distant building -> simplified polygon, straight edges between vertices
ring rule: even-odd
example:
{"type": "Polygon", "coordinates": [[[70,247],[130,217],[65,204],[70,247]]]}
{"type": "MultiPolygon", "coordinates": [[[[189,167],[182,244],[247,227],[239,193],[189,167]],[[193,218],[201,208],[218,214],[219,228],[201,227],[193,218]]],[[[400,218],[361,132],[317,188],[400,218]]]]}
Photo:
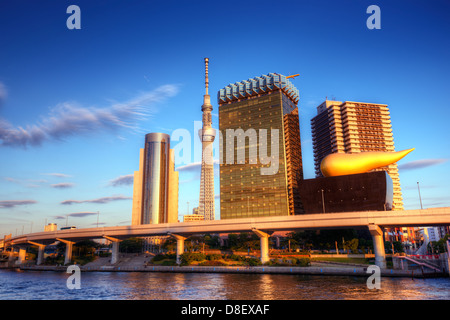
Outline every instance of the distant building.
{"type": "Polygon", "coordinates": [[[57,224],[53,223],[49,223],[48,225],[44,226],[44,232],[52,231],[56,231],[57,229],[57,224]]]}
{"type": "Polygon", "coordinates": [[[170,148],[170,135],[162,133],[148,133],[145,138],[145,148],[140,149],[140,154],[139,171],[134,172],[133,204],[132,211],[132,225],[147,224],[172,223],[178,221],[178,172],[174,170],[174,152],[170,148]]]}
{"type": "Polygon", "coordinates": [[[440,227],[429,227],[425,228],[427,231],[429,241],[433,242],[437,242],[438,241],[446,235],[444,234],[442,234],[441,229],[440,227]]]}
{"type": "Polygon", "coordinates": [[[221,133],[223,142],[220,151],[220,211],[221,219],[228,219],[301,214],[303,211],[299,195],[298,188],[303,176],[298,108],[299,94],[297,90],[285,75],[274,73],[230,84],[218,92],[219,107],[219,129],[221,133]]]}
{"type": "Polygon", "coordinates": [[[189,222],[200,221],[204,221],[205,219],[206,218],[202,215],[198,214],[193,214],[189,215],[184,215],[184,222],[189,222]]]}

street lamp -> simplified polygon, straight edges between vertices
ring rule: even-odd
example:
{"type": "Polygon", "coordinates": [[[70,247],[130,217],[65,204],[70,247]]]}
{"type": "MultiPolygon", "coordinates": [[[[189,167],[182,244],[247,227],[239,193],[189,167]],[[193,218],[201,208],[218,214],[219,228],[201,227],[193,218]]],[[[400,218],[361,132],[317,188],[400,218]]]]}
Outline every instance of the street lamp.
{"type": "Polygon", "coordinates": [[[423,209],[421,197],[420,191],[419,182],[417,182],[419,197],[421,209],[423,209]]]}
{"type": "Polygon", "coordinates": [[[325,213],[325,209],[324,196],[324,191],[325,190],[321,189],[322,201],[323,213],[325,213]]]}

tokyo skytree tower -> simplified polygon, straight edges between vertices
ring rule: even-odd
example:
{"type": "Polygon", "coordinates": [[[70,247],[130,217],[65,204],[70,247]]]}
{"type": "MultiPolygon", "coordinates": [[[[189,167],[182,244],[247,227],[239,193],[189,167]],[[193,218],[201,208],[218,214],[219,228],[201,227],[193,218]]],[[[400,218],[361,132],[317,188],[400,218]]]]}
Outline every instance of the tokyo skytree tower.
{"type": "Polygon", "coordinates": [[[209,83],[208,74],[208,67],[209,59],[205,57],[205,88],[206,90],[202,107],[202,129],[199,130],[199,136],[202,143],[202,152],[201,175],[200,189],[199,208],[199,214],[203,215],[205,220],[214,220],[214,178],[213,155],[213,144],[216,134],[215,129],[211,128],[212,123],[211,112],[213,110],[208,92],[209,83]]]}

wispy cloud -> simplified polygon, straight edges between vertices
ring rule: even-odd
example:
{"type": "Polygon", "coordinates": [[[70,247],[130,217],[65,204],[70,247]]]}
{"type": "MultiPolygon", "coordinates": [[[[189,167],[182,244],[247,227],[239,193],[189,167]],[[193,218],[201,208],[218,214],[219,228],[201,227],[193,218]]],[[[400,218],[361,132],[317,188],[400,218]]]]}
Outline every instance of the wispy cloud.
{"type": "Polygon", "coordinates": [[[136,122],[143,119],[151,115],[151,111],[150,107],[154,104],[163,100],[176,94],[178,90],[177,86],[173,85],[164,85],[154,90],[143,93],[133,99],[122,103],[116,102],[106,108],[81,107],[76,103],[68,102],[62,103],[53,108],[48,116],[35,124],[16,128],[4,119],[0,119],[0,146],[22,147],[33,146],[39,146],[48,141],[53,140],[62,140],[69,137],[82,134],[101,132],[107,130],[116,130],[122,128],[137,129],[136,122]]]}
{"type": "Polygon", "coordinates": [[[176,170],[176,171],[183,172],[196,172],[194,173],[200,172],[201,168],[201,162],[194,162],[196,163],[191,163],[186,165],[177,167],[176,170]]]}
{"type": "Polygon", "coordinates": [[[134,177],[133,173],[128,175],[123,175],[111,180],[109,183],[112,186],[121,186],[125,185],[125,186],[129,185],[133,185],[134,177]]]}
{"type": "Polygon", "coordinates": [[[3,103],[6,99],[8,94],[7,91],[7,90],[4,84],[0,82],[0,107],[1,107],[3,103]]]}
{"type": "Polygon", "coordinates": [[[0,201],[0,209],[3,208],[12,208],[16,206],[34,204],[38,202],[34,200],[3,200],[5,201],[0,201]]]}
{"type": "MultiPolygon", "coordinates": [[[[402,190],[418,190],[418,186],[416,185],[404,185],[406,186],[402,186],[402,190]]],[[[439,186],[433,185],[422,185],[421,183],[420,188],[421,189],[429,189],[436,188],[439,186]]]]}
{"type": "Polygon", "coordinates": [[[104,197],[95,199],[87,200],[66,200],[61,202],[61,204],[65,205],[69,205],[83,203],[93,203],[102,204],[114,201],[123,200],[127,200],[132,199],[132,197],[128,197],[121,195],[117,195],[119,196],[104,197]]]}
{"type": "Polygon", "coordinates": [[[54,188],[61,189],[65,189],[73,187],[75,185],[72,183],[59,183],[57,184],[52,184],[51,187],[54,188]]]}
{"type": "Polygon", "coordinates": [[[440,164],[445,162],[449,160],[447,159],[421,159],[423,160],[418,160],[406,163],[398,166],[399,171],[400,170],[410,170],[419,169],[423,168],[440,164]]]}
{"type": "Polygon", "coordinates": [[[41,175],[46,175],[62,178],[67,178],[72,176],[67,174],[61,173],[44,173],[41,175]]]}
{"type": "MultiPolygon", "coordinates": [[[[191,172],[196,173],[200,172],[201,168],[201,162],[195,162],[186,165],[177,167],[175,170],[181,172],[191,172]]],[[[215,159],[213,162],[214,165],[218,165],[219,164],[219,160],[215,159]]]]}
{"type": "Polygon", "coordinates": [[[53,216],[53,219],[61,220],[62,219],[66,219],[67,216],[78,218],[89,216],[98,215],[98,212],[75,212],[77,213],[72,213],[65,215],[63,215],[53,216]]]}
{"type": "Polygon", "coordinates": [[[47,180],[41,179],[35,180],[37,179],[18,179],[10,177],[4,177],[4,181],[5,180],[9,182],[17,184],[22,185],[28,188],[38,188],[42,187],[42,184],[44,184],[48,182],[47,180]]]}

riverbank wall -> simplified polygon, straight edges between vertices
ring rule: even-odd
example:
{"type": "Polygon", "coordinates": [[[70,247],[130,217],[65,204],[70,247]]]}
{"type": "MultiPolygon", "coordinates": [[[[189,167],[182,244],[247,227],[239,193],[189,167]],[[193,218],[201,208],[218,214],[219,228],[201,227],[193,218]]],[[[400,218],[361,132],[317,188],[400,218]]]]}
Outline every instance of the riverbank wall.
{"type": "MultiPolygon", "coordinates": [[[[111,266],[90,267],[80,266],[81,272],[155,272],[178,273],[230,273],[253,274],[285,274],[308,275],[347,276],[358,276],[367,277],[373,274],[373,270],[363,267],[356,266],[354,267],[324,267],[320,266],[314,267],[265,266],[171,266],[153,266],[130,267],[122,266],[123,267],[111,266]]],[[[434,272],[420,272],[413,270],[380,269],[380,277],[398,277],[417,278],[440,277],[445,277],[445,274],[434,272]]],[[[23,265],[18,268],[24,271],[44,271],[67,272],[67,266],[47,266],[23,265]]]]}

